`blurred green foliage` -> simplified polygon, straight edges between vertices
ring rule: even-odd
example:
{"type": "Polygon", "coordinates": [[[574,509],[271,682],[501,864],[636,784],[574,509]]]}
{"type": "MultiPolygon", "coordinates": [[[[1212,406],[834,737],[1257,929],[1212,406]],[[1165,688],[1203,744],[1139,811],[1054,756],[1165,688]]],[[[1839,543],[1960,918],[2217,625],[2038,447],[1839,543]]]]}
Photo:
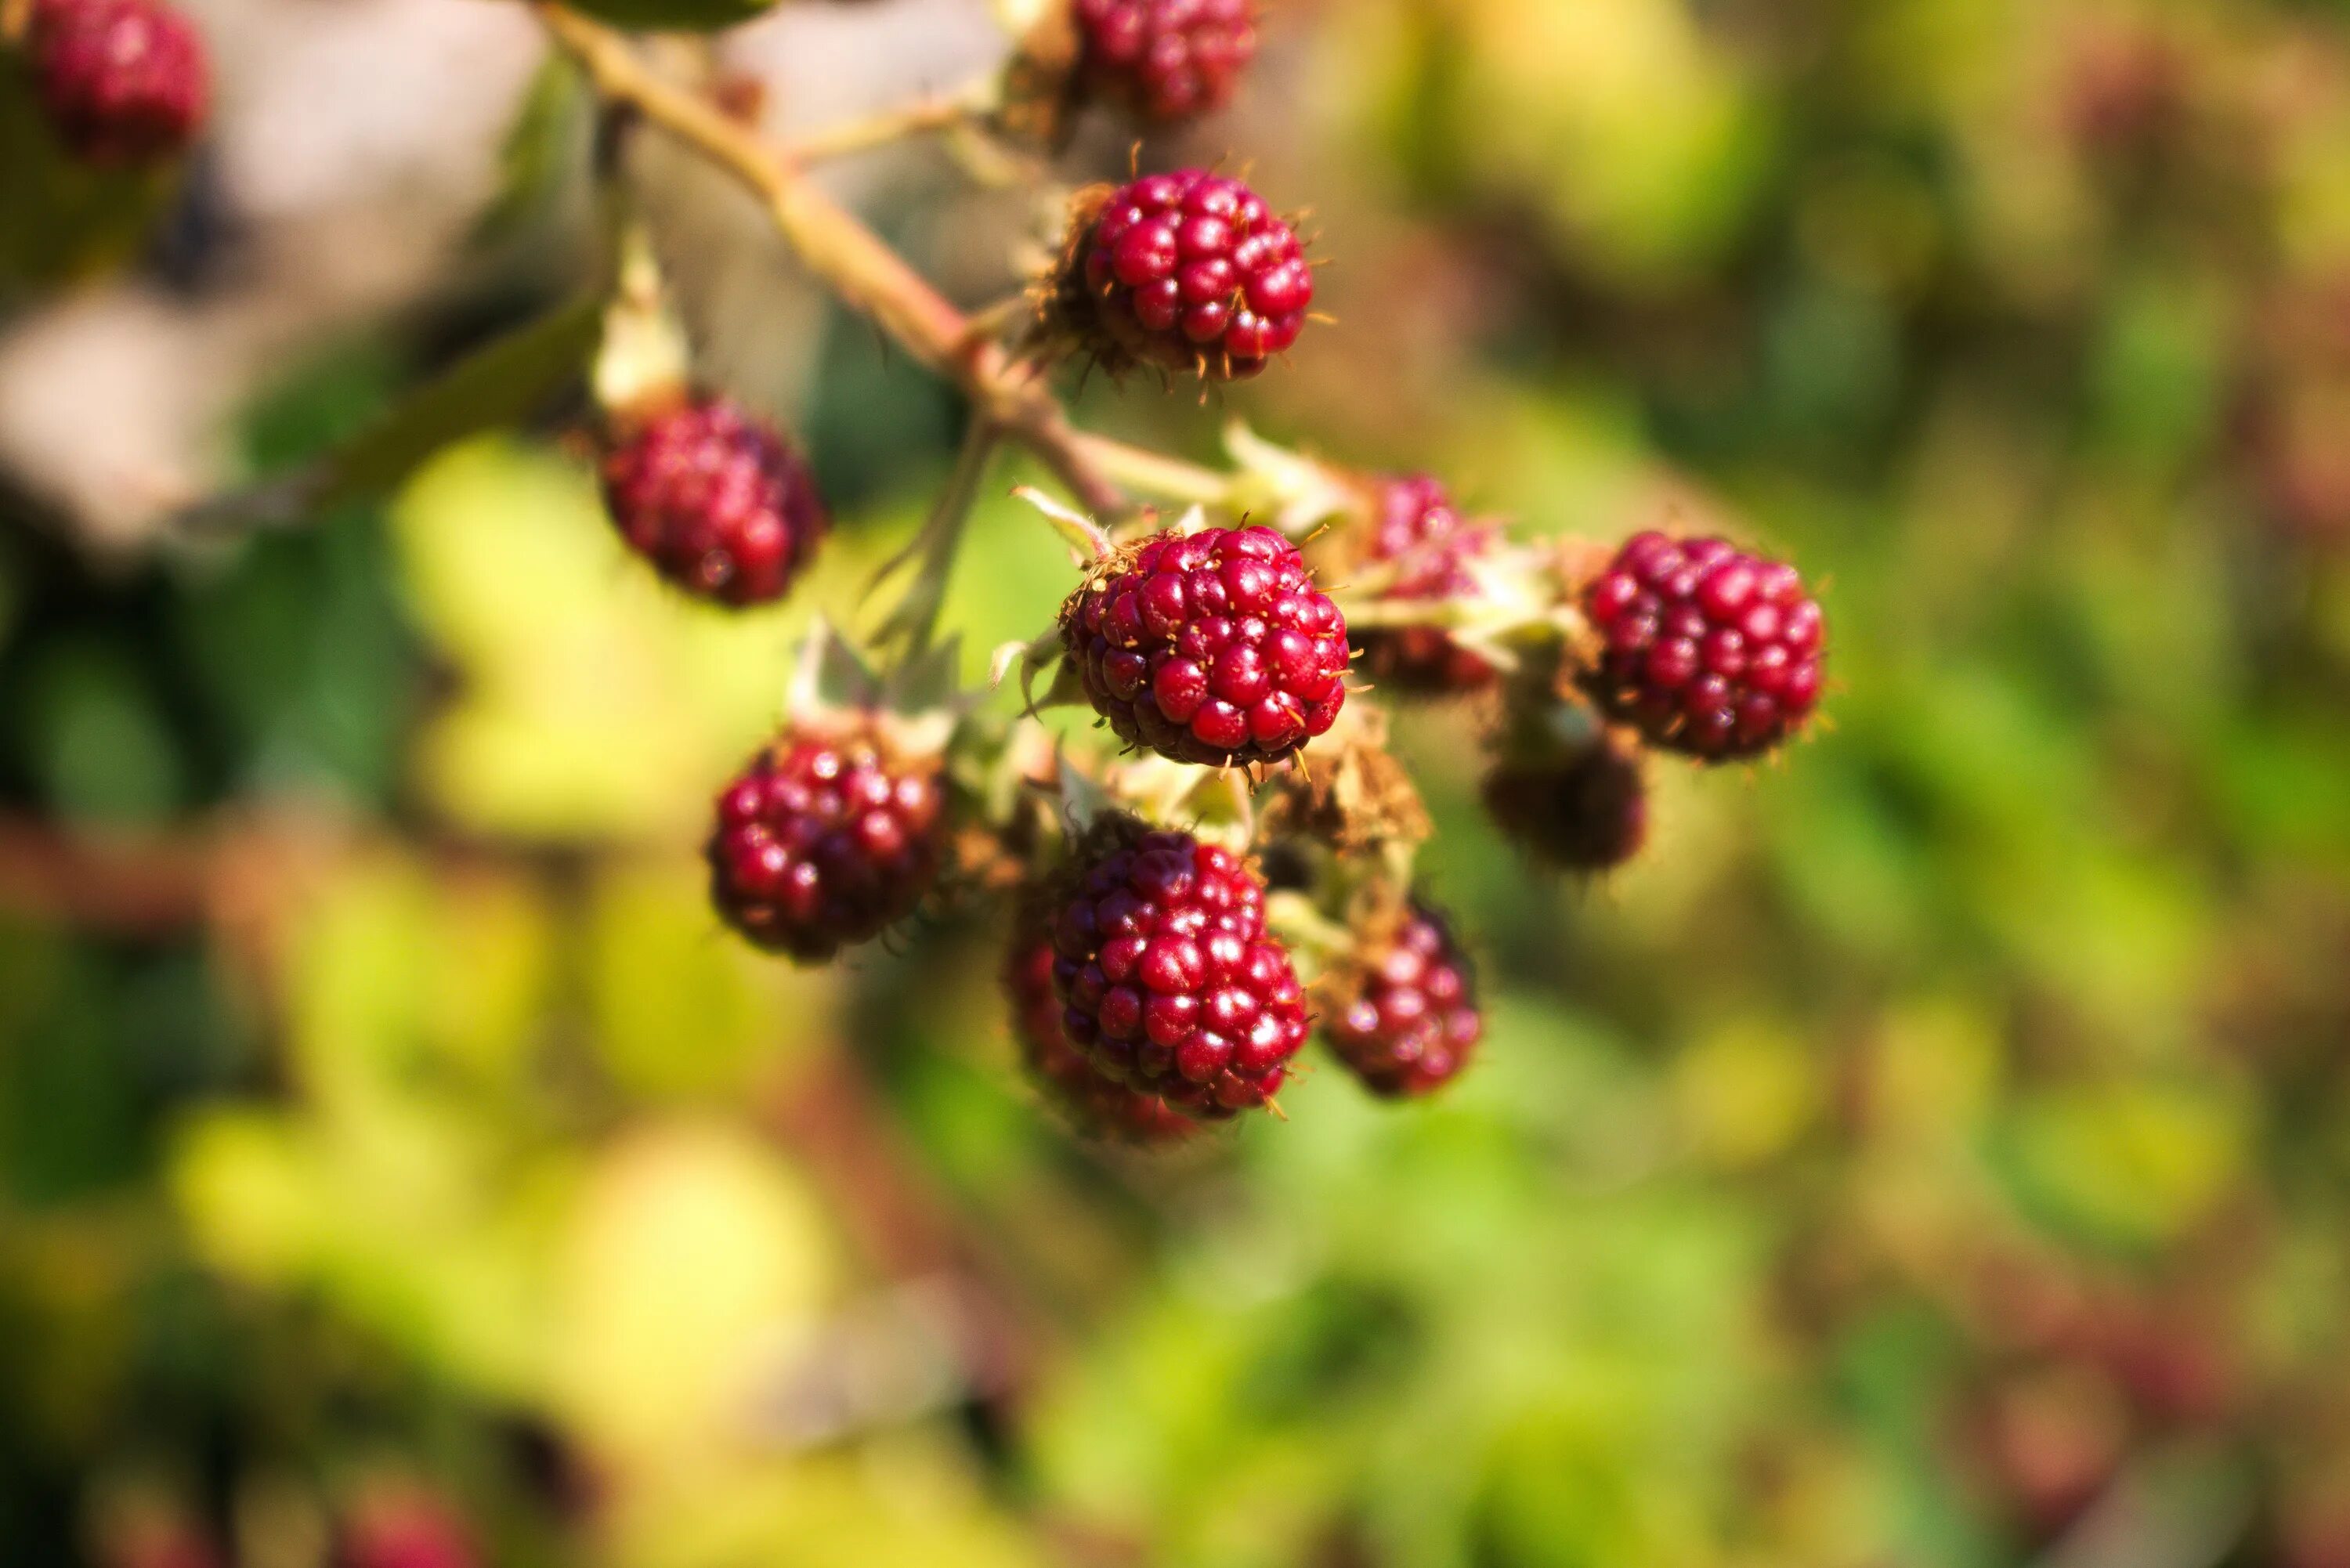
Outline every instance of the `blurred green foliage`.
{"type": "MultiPolygon", "coordinates": [[[[1083,417],[1197,453],[1227,411],[1340,457],[1428,464],[1527,532],[1615,537],[1675,509],[1781,546],[1825,584],[1835,680],[1829,733],[1752,773],[1662,774],[1647,858],[1592,888],[1536,879],[1481,819],[1472,712],[1412,713],[1400,736],[1439,820],[1428,876],[1479,943],[1493,1021],[1482,1065],[1436,1105],[1395,1111],[1322,1071],[1255,1126],[1156,1162],[1072,1146],[1013,1075],[984,921],[931,924],[831,975],[801,975],[726,942],[702,901],[694,845],[712,786],[761,740],[808,611],[842,609],[912,528],[951,456],[941,405],[852,321],[832,321],[802,423],[844,519],[808,584],[780,611],[722,617],[663,593],[623,556],[575,456],[527,431],[445,450],[390,504],[110,575],[0,504],[0,784],[11,866],[55,837],[123,846],[142,900],[11,899],[0,939],[0,1534],[40,1563],[102,1563],[120,1518],[172,1509],[286,1568],[371,1477],[416,1476],[463,1504],[503,1564],[1014,1563],[1981,1568],[2042,1561],[2334,1568],[2350,1554],[2350,22],[2338,5],[2189,0],[1352,0],[1281,16],[1279,62],[1229,126],[1281,193],[1313,193],[1339,321],[1228,410],[1091,385],[1083,417]]],[[[969,660],[1041,628],[1071,578],[1063,549],[1009,500],[983,505],[947,610],[969,660]]],[[[245,415],[256,471],[316,453],[418,379],[413,346],[389,339],[328,352],[245,415]]]]}

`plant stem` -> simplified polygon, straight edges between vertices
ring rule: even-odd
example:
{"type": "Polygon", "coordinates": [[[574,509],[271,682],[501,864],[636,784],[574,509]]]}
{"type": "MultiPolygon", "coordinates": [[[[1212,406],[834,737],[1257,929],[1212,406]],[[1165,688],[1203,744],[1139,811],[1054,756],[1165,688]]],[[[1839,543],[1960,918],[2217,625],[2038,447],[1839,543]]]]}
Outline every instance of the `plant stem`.
{"type": "Polygon", "coordinates": [[[1089,511],[1115,515],[1128,506],[1123,488],[1101,467],[1102,446],[1080,437],[1039,375],[987,337],[872,232],[806,178],[805,171],[701,98],[655,74],[622,34],[553,4],[540,3],[535,9],[555,41],[581,65],[600,95],[629,106],[737,179],[763,202],[778,231],[806,264],[853,308],[868,316],[922,365],[957,385],[973,403],[975,413],[1034,452],[1089,511]]]}
{"type": "Polygon", "coordinates": [[[977,91],[968,91],[951,96],[923,99],[889,110],[826,127],[785,144],[780,150],[782,159],[799,166],[878,149],[913,136],[950,130],[978,115],[982,107],[977,91]]]}

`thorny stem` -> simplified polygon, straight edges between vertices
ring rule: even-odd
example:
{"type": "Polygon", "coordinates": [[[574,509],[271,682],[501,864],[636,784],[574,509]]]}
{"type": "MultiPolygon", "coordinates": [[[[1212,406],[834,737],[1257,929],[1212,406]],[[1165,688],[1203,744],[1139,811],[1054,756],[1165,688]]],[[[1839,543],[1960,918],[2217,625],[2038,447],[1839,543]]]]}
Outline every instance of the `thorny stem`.
{"type": "Polygon", "coordinates": [[[868,317],[922,365],[959,386],[986,421],[1034,452],[1089,511],[1110,516],[1125,512],[1128,497],[1103,463],[1114,444],[1079,435],[1038,373],[988,337],[867,227],[810,181],[803,169],[692,92],[662,78],[639,56],[625,35],[543,0],[535,8],[555,42],[580,64],[601,96],[628,106],[731,174],[763,202],[778,231],[804,262],[849,306],[868,317]]]}

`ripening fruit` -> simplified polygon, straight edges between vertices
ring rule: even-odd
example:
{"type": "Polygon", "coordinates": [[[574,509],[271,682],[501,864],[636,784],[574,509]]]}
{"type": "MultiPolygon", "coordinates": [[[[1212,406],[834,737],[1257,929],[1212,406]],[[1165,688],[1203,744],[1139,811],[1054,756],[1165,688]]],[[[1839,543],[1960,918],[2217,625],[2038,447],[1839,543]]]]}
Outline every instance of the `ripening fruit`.
{"type": "Polygon", "coordinates": [[[1328,730],[1344,703],[1348,657],[1345,621],[1333,601],[1315,588],[1298,551],[1272,528],[1255,527],[1159,533],[1111,560],[1063,606],[1062,644],[1091,701],[1121,740],[1180,761],[1215,765],[1278,761],[1328,730]]]}
{"type": "Polygon", "coordinates": [[[1218,109],[1231,98],[1236,80],[1255,55],[1257,0],[1074,0],[1071,15],[1079,37],[1081,86],[1089,96],[1122,104],[1139,118],[1161,123],[1180,122],[1218,109]]]}
{"type": "MultiPolygon", "coordinates": [[[[1374,566],[1393,565],[1397,574],[1380,597],[1399,600],[1439,599],[1467,594],[1476,587],[1467,563],[1492,549],[1500,538],[1494,527],[1469,524],[1460,514],[1443,485],[1430,475],[1419,474],[1380,478],[1363,561],[1374,566]]],[[[1436,626],[1365,628],[1354,634],[1374,683],[1412,695],[1446,695],[1474,691],[1491,683],[1497,672],[1490,662],[1460,645],[1449,631],[1436,626]]]]}
{"type": "Polygon", "coordinates": [[[1055,298],[1066,330],[1114,372],[1139,363],[1220,381],[1247,379],[1296,342],[1315,291],[1313,275],[1296,234],[1248,185],[1197,169],[1149,176],[1083,199],[1055,298]]]}
{"type": "Polygon", "coordinates": [[[1821,691],[1822,615],[1792,566],[1738,550],[1721,538],[1678,540],[1649,531],[1631,538],[1585,592],[1583,607],[1606,646],[1585,686],[1596,704],[1609,716],[1636,727],[1650,745],[1711,762],[1754,756],[1773,747],[1804,727],[1821,691]]]}
{"type": "Polygon", "coordinates": [[[210,68],[203,38],[188,17],[159,0],[35,0],[26,42],[36,92],[47,121],[70,154],[88,163],[115,167],[150,164],[187,148],[205,119],[210,97],[210,68]]]}
{"type": "Polygon", "coordinates": [[[1584,746],[1523,759],[1504,756],[1488,772],[1482,786],[1483,800],[1500,830],[1539,862],[1553,868],[1584,875],[1597,875],[1627,864],[1646,844],[1649,820],[1648,787],[1641,753],[1627,740],[1601,732],[1584,746]]]}
{"type": "Polygon", "coordinates": [[[777,737],[718,798],[715,826],[706,849],[714,906],[723,919],[754,944],[808,962],[826,961],[912,913],[935,881],[944,855],[941,769],[935,754],[910,754],[894,743],[879,719],[845,718],[833,722],[795,725],[777,737]]]}
{"type": "Polygon", "coordinates": [[[1024,1068],[1036,1087],[1080,1136],[1097,1140],[1140,1145],[1164,1145],[1187,1139],[1201,1128],[1154,1095],[1131,1088],[1104,1075],[1070,1044],[1062,1028],[1063,1003],[1053,987],[1055,951],[1049,931],[1026,931],[1015,940],[1008,953],[1003,983],[1024,1068]]]}
{"type": "Polygon", "coordinates": [[[773,426],[724,397],[698,396],[623,427],[602,458],[602,484],[608,511],[625,541],[667,580],[700,597],[738,608],[774,600],[786,592],[829,526],[828,514],[806,465],[773,426]]]}
{"type": "Polygon", "coordinates": [[[1450,1083],[1468,1065],[1482,1035],[1482,1018],[1476,1002],[1472,965],[1456,946],[1441,916],[1416,903],[1394,935],[1341,986],[1324,1034],[1341,1063],[1374,1093],[1391,1099],[1424,1096],[1450,1083]]]}
{"type": "Polygon", "coordinates": [[[1309,1027],[1304,996],[1286,950],[1265,930],[1263,885],[1236,855],[1180,832],[1149,831],[1128,820],[1105,833],[1054,911],[1054,990],[1063,1002],[1063,1034],[1097,1071],[1116,1082],[1157,1096],[1192,1117],[1221,1118],[1265,1104],[1277,1092],[1309,1027]]]}
{"type": "Polygon", "coordinates": [[[335,1568],[481,1568],[484,1559],[464,1520],[446,1503],[425,1491],[402,1489],[387,1490],[364,1501],[342,1524],[334,1558],[335,1568]]]}

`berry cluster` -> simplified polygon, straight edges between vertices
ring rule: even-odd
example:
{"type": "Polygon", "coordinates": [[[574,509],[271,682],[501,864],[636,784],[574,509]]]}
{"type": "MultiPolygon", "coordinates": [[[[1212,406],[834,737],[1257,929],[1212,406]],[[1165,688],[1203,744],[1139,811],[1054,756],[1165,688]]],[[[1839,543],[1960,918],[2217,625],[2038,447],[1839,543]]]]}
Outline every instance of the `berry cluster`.
{"type": "Polygon", "coordinates": [[[89,163],[118,167],[147,164],[177,153],[188,146],[204,119],[210,98],[210,70],[203,41],[188,18],[159,0],[35,0],[26,41],[36,88],[47,120],[65,149],[89,163]]]}
{"type": "Polygon", "coordinates": [[[1064,647],[1092,702],[1121,740],[1181,761],[1217,766],[1279,761],[1328,730],[1343,705],[1348,655],[1344,620],[1332,600],[1315,588],[1298,551],[1271,528],[1249,528],[1159,533],[1099,572],[1065,605],[1060,621],[1064,647]]]}
{"type": "Polygon", "coordinates": [[[1219,381],[1253,377],[1298,339],[1315,295],[1315,280],[1297,235],[1247,184],[1206,171],[1191,169],[1144,177],[1081,202],[1066,268],[1055,296],[1064,329],[1113,372],[1138,363],[1219,381]]]}
{"type": "Polygon", "coordinates": [[[938,874],[944,850],[941,787],[937,759],[906,755],[876,719],[837,727],[791,729],[761,753],[719,798],[716,825],[706,849],[714,903],[724,919],[754,944],[808,962],[827,960],[912,913],[938,874]]]}
{"type": "Polygon", "coordinates": [[[1265,933],[1263,884],[1231,852],[1179,832],[1147,832],[1129,822],[1114,826],[1101,850],[1084,864],[1055,910],[1053,985],[1064,1006],[1061,1025],[1066,1040],[1107,1079],[1156,1096],[1194,1117],[1219,1118],[1267,1103],[1279,1088],[1309,1028],[1303,992],[1285,948],[1265,933]]]}
{"type": "Polygon", "coordinates": [[[1256,0],[1075,0],[1071,14],[1080,39],[1079,79],[1088,94],[1123,104],[1143,119],[1165,123],[1181,121],[1222,107],[1256,50],[1256,0]]]}
{"type": "Polygon", "coordinates": [[[1424,1096],[1448,1084],[1467,1066],[1483,1033],[1482,1016],[1476,1004],[1472,971],[1440,916],[1424,906],[1415,906],[1345,991],[1324,1030],[1338,1059],[1376,1095],[1397,1098],[1424,1096]]]}
{"type": "Polygon", "coordinates": [[[701,395],[639,420],[608,448],[602,465],[602,483],[608,510],[624,540],[665,578],[691,593],[736,607],[764,603],[785,595],[828,527],[827,511],[806,465],[772,426],[725,398],[701,395]]]}
{"type": "Polygon", "coordinates": [[[1585,593],[1585,608],[1606,647],[1586,684],[1591,696],[1609,715],[1635,725],[1650,744],[1711,762],[1754,756],[1802,729],[1816,705],[1821,687],[1822,616],[1793,567],[1741,551],[1719,537],[1678,541],[1653,530],[1632,537],[1585,593]]]}

